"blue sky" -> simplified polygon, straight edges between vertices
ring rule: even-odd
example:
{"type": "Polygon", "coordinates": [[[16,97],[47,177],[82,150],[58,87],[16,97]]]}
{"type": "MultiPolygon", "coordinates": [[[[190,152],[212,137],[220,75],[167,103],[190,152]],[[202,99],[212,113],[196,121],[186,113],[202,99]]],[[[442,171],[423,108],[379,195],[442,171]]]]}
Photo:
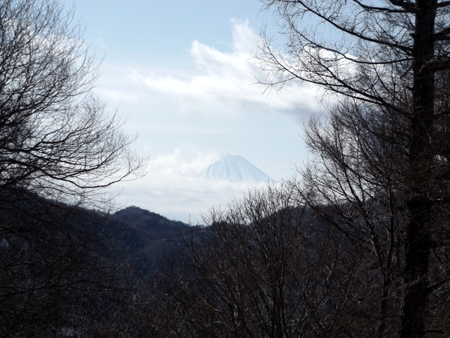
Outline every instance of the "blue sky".
{"type": "Polygon", "coordinates": [[[207,213],[209,208],[220,205],[224,208],[234,197],[238,198],[251,186],[203,181],[198,175],[207,165],[227,153],[241,155],[276,180],[293,177],[296,166],[302,166],[308,155],[300,136],[303,124],[313,114],[318,114],[322,111],[316,99],[316,88],[292,82],[280,91],[266,91],[264,86],[257,84],[257,79],[263,80],[265,76],[254,57],[259,39],[259,33],[266,25],[269,32],[276,32],[271,13],[261,11],[261,3],[256,0],[237,1],[193,0],[140,1],[136,0],[66,0],[66,6],[75,6],[76,17],[86,27],[84,38],[93,53],[103,59],[95,93],[107,103],[107,109],[112,112],[117,111],[126,118],[125,131],[140,135],[133,146],[136,151],[150,157],[149,173],[139,180],[120,184],[113,192],[122,191],[117,200],[119,206],[135,205],[177,220],[195,222],[200,212],[207,213]]]}

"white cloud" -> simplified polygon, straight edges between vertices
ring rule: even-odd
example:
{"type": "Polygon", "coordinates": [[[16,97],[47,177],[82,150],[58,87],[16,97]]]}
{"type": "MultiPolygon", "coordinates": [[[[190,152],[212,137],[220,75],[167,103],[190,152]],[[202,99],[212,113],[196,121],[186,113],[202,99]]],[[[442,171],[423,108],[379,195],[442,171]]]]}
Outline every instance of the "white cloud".
{"type": "Polygon", "coordinates": [[[233,50],[236,52],[242,52],[248,54],[252,54],[257,44],[259,39],[259,35],[254,32],[254,30],[250,28],[247,20],[243,21],[232,19],[231,21],[233,25],[233,50]]]}
{"type": "Polygon", "coordinates": [[[234,197],[240,199],[249,189],[264,186],[264,183],[234,183],[223,181],[212,181],[199,175],[207,166],[220,158],[221,154],[217,153],[202,153],[194,149],[189,152],[182,153],[179,149],[172,153],[159,156],[151,161],[149,173],[145,177],[135,181],[119,184],[115,189],[123,189],[116,201],[119,207],[125,205],[133,205],[159,213],[169,218],[188,222],[190,217],[192,223],[201,222],[201,213],[206,213],[213,207],[226,207],[234,197]]]}
{"type": "Polygon", "coordinates": [[[151,162],[151,173],[158,176],[181,176],[184,178],[195,177],[210,164],[220,158],[220,154],[212,153],[201,153],[195,149],[191,150],[192,155],[188,158],[182,155],[179,149],[175,149],[174,153],[159,156],[151,162]]]}
{"type": "MultiPolygon", "coordinates": [[[[117,185],[123,190],[117,201],[119,205],[135,205],[171,218],[187,222],[190,214],[193,223],[200,219],[199,212],[206,212],[212,207],[228,205],[234,197],[240,199],[247,190],[257,186],[253,185],[210,181],[196,175],[221,155],[206,149],[223,149],[227,151],[242,151],[260,158],[260,164],[268,161],[267,151],[277,151],[279,156],[275,158],[281,169],[287,167],[291,173],[294,160],[289,157],[298,154],[297,144],[286,134],[291,133],[297,139],[297,129],[293,128],[292,115],[304,122],[310,114],[321,110],[316,98],[316,88],[292,82],[285,85],[281,91],[264,92],[265,87],[255,83],[257,78],[263,79],[264,75],[253,55],[254,50],[257,46],[259,38],[247,21],[233,20],[233,40],[229,51],[223,51],[193,40],[189,53],[196,66],[188,70],[151,70],[122,65],[114,69],[108,68],[97,91],[100,96],[130,115],[126,124],[129,129],[140,132],[140,140],[145,140],[146,147],[158,155],[152,158],[147,176],[138,180],[117,185]],[[203,148],[202,152],[192,149],[187,151],[183,148],[193,144],[203,148]],[[279,118],[280,113],[294,114],[279,118]],[[289,160],[281,163],[280,158],[289,160]],[[176,146],[180,149],[171,152],[176,146]],[[226,136],[231,140],[225,142],[226,136]]],[[[267,173],[277,179],[271,171],[267,173]]]]}
{"type": "Polygon", "coordinates": [[[153,106],[158,105],[168,105],[182,113],[231,114],[240,114],[255,111],[274,111],[309,114],[320,109],[316,99],[316,88],[306,84],[301,85],[293,82],[286,84],[282,91],[273,91],[264,94],[266,87],[259,84],[257,79],[264,79],[264,74],[253,54],[260,38],[249,25],[248,21],[232,20],[233,30],[233,40],[230,52],[225,52],[204,44],[199,41],[193,41],[189,51],[197,68],[187,72],[170,71],[165,73],[160,71],[144,70],[130,70],[125,74],[124,69],[120,69],[120,80],[115,83],[105,81],[98,91],[100,95],[108,100],[133,101],[152,102],[153,106]]]}

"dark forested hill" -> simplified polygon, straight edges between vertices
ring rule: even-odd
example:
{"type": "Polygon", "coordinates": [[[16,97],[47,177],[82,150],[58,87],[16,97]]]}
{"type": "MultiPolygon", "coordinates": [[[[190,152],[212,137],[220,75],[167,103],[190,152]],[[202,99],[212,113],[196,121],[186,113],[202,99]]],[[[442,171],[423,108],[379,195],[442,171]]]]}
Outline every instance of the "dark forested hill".
{"type": "Polygon", "coordinates": [[[187,224],[177,221],[170,220],[158,214],[137,207],[131,206],[117,212],[111,216],[109,221],[110,229],[119,229],[122,234],[120,240],[128,255],[136,257],[141,265],[147,268],[152,269],[164,265],[165,261],[164,257],[168,255],[176,248],[180,241],[183,233],[190,227],[187,224]]]}
{"type": "Polygon", "coordinates": [[[178,237],[181,230],[186,228],[188,225],[179,221],[170,220],[163,216],[134,206],[130,206],[117,212],[112,215],[112,220],[124,222],[133,227],[142,231],[143,231],[152,237],[152,239],[164,239],[178,237]]]}

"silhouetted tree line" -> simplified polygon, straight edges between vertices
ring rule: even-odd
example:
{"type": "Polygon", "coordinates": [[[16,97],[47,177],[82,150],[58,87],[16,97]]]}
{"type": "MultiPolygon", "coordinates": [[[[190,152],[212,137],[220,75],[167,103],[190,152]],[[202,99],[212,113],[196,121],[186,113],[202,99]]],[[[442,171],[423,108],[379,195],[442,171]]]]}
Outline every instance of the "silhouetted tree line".
{"type": "Polygon", "coordinates": [[[205,219],[206,226],[186,227],[133,207],[109,218],[100,189],[137,173],[144,162],[127,150],[131,139],[121,133],[117,119],[105,116],[102,104],[91,95],[95,66],[69,16],[54,0],[7,0],[0,2],[0,253],[0,335],[11,337],[142,337],[450,337],[449,199],[449,81],[450,2],[442,0],[346,0],[267,0],[262,2],[277,15],[285,45],[275,46],[269,37],[263,37],[258,56],[269,77],[269,85],[281,86],[288,81],[306,81],[321,87],[330,98],[327,117],[312,118],[305,129],[305,140],[314,157],[299,173],[299,180],[288,180],[250,193],[241,201],[236,201],[223,210],[215,209],[205,219]],[[316,26],[301,27],[306,18],[316,26]]]}
{"type": "Polygon", "coordinates": [[[95,61],[90,55],[82,39],[80,27],[72,22],[72,13],[66,12],[56,0],[6,0],[0,2],[0,264],[0,337],[14,337],[109,336],[122,332],[134,336],[130,325],[119,318],[129,308],[134,284],[130,260],[126,258],[116,235],[120,229],[105,228],[109,202],[101,189],[126,178],[136,177],[145,162],[129,150],[128,146],[133,139],[122,133],[118,117],[105,115],[103,104],[92,95],[92,86],[97,75],[95,61]],[[101,210],[93,212],[85,208],[101,210]]]}

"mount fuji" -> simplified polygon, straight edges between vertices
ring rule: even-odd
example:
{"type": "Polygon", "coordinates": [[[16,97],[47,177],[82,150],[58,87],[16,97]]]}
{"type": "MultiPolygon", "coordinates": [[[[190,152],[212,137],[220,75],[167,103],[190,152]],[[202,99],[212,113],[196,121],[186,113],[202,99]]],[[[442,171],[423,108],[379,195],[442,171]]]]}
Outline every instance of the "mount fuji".
{"type": "Polygon", "coordinates": [[[208,166],[202,175],[208,179],[217,180],[225,180],[231,182],[276,182],[272,178],[263,172],[240,155],[225,155],[225,156],[208,166]]]}

